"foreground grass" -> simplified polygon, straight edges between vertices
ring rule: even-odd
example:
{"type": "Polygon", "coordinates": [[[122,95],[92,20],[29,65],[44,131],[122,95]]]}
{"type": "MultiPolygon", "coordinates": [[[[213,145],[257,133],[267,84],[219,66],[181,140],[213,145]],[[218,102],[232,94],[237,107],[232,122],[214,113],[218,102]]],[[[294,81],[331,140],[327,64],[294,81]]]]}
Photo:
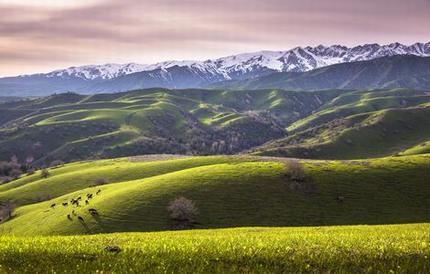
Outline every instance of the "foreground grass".
{"type": "Polygon", "coordinates": [[[10,236],[0,237],[0,272],[14,273],[85,272],[97,272],[142,273],[153,272],[188,273],[207,273],[211,272],[226,273],[261,272],[312,272],[316,273],[329,272],[430,273],[430,224],[409,224],[405,225],[320,227],[294,228],[245,228],[210,230],[198,230],[177,232],[129,233],[105,234],[89,236],[14,237],[10,236]],[[105,246],[119,246],[122,250],[117,254],[106,251],[105,246]]]}

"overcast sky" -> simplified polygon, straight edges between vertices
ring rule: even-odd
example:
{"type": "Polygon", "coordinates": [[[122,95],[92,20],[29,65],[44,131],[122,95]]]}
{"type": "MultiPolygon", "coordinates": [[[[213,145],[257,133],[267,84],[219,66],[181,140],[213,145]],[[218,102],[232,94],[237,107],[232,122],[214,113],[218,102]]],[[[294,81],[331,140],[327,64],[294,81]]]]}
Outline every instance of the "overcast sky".
{"type": "Polygon", "coordinates": [[[297,46],[342,44],[350,46],[365,43],[377,43],[384,44],[398,41],[407,44],[430,41],[430,0],[209,0],[25,0],[0,0],[0,76],[46,71],[75,65],[130,62],[147,63],[175,59],[196,59],[200,60],[245,52],[264,50],[285,50],[297,46]]]}

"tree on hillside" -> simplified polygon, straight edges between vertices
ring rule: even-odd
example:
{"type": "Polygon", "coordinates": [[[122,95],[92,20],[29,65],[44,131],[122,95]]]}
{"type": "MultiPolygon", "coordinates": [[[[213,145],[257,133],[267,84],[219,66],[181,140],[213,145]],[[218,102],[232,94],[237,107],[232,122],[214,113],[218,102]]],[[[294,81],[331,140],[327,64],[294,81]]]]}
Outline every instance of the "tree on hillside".
{"type": "Polygon", "coordinates": [[[19,178],[22,173],[22,167],[18,162],[18,160],[16,156],[12,156],[10,161],[9,162],[3,161],[0,162],[0,178],[4,178],[1,181],[4,183],[12,180],[15,179],[19,178]]]}
{"type": "Polygon", "coordinates": [[[193,227],[195,221],[198,214],[198,210],[194,202],[184,197],[178,197],[171,201],[168,206],[167,209],[169,213],[170,217],[175,223],[173,227],[177,229],[185,229],[193,227]]]}
{"type": "Polygon", "coordinates": [[[50,173],[49,170],[45,169],[42,169],[41,172],[41,176],[42,178],[46,178],[49,177],[50,173]]]}
{"type": "Polygon", "coordinates": [[[287,175],[291,180],[296,181],[304,181],[305,177],[305,174],[303,164],[298,161],[299,160],[293,159],[288,159],[287,166],[287,175]]]}
{"type": "Polygon", "coordinates": [[[15,205],[9,201],[8,201],[4,203],[0,203],[0,222],[2,222],[6,221],[11,218],[12,218],[12,215],[15,208],[15,205]]]}

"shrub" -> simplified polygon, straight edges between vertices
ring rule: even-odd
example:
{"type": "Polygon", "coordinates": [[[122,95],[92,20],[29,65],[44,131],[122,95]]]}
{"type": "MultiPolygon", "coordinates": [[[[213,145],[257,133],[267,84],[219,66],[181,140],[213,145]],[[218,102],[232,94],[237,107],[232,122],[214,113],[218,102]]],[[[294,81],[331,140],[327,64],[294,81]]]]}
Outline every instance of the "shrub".
{"type": "Polygon", "coordinates": [[[11,182],[13,179],[10,177],[4,177],[1,182],[1,184],[5,184],[11,182]]]}
{"type": "Polygon", "coordinates": [[[15,179],[19,178],[22,173],[23,172],[19,169],[13,169],[12,171],[11,169],[10,175],[9,173],[10,177],[11,177],[15,179]]]}
{"type": "Polygon", "coordinates": [[[58,167],[64,165],[64,162],[59,160],[54,160],[56,161],[51,162],[50,167],[58,167]]]}
{"type": "Polygon", "coordinates": [[[176,222],[179,227],[184,228],[190,227],[195,220],[198,213],[198,210],[193,201],[190,200],[184,197],[178,197],[171,201],[167,208],[171,219],[176,222]]]}
{"type": "Polygon", "coordinates": [[[50,176],[50,174],[49,170],[45,169],[42,169],[41,172],[41,176],[42,178],[46,178],[50,176]]]}
{"type": "Polygon", "coordinates": [[[0,222],[2,222],[6,221],[11,218],[12,218],[13,212],[15,208],[15,206],[13,203],[9,202],[4,202],[6,203],[0,204],[0,222]]]}
{"type": "Polygon", "coordinates": [[[33,175],[35,173],[35,169],[33,168],[31,168],[27,170],[27,175],[33,175]]]}
{"type": "Polygon", "coordinates": [[[105,178],[99,178],[95,180],[94,185],[95,186],[103,185],[108,183],[108,180],[105,178]]]}
{"type": "Polygon", "coordinates": [[[299,160],[293,159],[289,159],[287,163],[287,174],[291,180],[298,181],[303,181],[305,180],[305,176],[303,164],[298,161],[299,160]]]}

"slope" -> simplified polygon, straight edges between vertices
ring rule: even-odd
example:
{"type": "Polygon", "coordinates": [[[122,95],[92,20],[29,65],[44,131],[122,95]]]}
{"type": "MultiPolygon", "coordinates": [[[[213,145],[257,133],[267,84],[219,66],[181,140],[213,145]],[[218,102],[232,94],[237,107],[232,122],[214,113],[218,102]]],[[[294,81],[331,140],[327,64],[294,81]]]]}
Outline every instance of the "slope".
{"type": "MultiPolygon", "coordinates": [[[[290,160],[285,159],[231,156],[232,161],[226,162],[225,157],[213,158],[209,164],[205,157],[192,159],[205,162],[205,165],[196,165],[157,174],[149,177],[139,176],[132,178],[125,176],[123,181],[119,178],[111,183],[95,188],[87,188],[81,184],[79,190],[66,189],[68,193],[48,201],[18,207],[12,219],[0,225],[0,231],[17,235],[30,235],[77,234],[134,231],[154,231],[172,229],[166,208],[169,202],[175,197],[184,196],[194,201],[199,210],[196,228],[212,228],[246,226],[283,226],[399,223],[428,221],[430,202],[430,186],[427,181],[429,173],[430,155],[421,155],[369,160],[345,161],[303,161],[304,177],[294,180],[290,177],[295,164],[290,160]],[[78,207],[58,205],[63,202],[90,193],[95,193],[99,188],[101,193],[94,196],[89,205],[82,204],[78,207]],[[88,212],[89,207],[96,209],[100,215],[91,216],[88,212]],[[83,223],[78,220],[77,215],[83,217],[83,223]],[[58,204],[53,209],[49,206],[54,203],[58,204]],[[77,216],[72,215],[72,209],[76,212],[77,216]],[[71,214],[71,221],[66,217],[71,214]]],[[[58,168],[52,179],[58,176],[61,180],[45,186],[60,196],[56,189],[64,189],[64,185],[71,182],[65,177],[61,177],[62,168],[58,168]]],[[[81,181],[91,176],[91,164],[87,168],[81,167],[81,181]]],[[[176,161],[191,161],[179,159],[167,161],[168,165],[175,165],[176,161]]],[[[19,197],[19,187],[13,196],[19,197]]],[[[131,167],[132,163],[120,162],[131,167]]],[[[70,168],[68,164],[64,169],[70,168]]]]}
{"type": "Polygon", "coordinates": [[[87,96],[67,93],[18,102],[0,104],[0,114],[6,114],[0,118],[0,160],[7,160],[15,154],[22,162],[29,154],[36,159],[35,165],[48,164],[54,160],[68,161],[100,157],[107,158],[150,153],[211,154],[235,153],[264,143],[270,140],[285,136],[285,126],[301,117],[305,117],[324,103],[335,97],[343,91],[329,91],[304,93],[278,90],[258,91],[192,90],[178,90],[150,89],[122,93],[87,96]]]}
{"type": "MultiPolygon", "coordinates": [[[[419,106],[410,108],[398,109],[387,109],[348,116],[344,118],[334,119],[321,125],[312,126],[302,131],[298,131],[286,138],[273,141],[253,150],[253,153],[260,155],[330,159],[352,159],[393,155],[416,146],[430,139],[430,123],[428,119],[430,112],[430,108],[419,106]]],[[[424,153],[427,151],[413,150],[408,152],[424,153]]],[[[305,122],[300,125],[308,125],[305,122]]]]}

